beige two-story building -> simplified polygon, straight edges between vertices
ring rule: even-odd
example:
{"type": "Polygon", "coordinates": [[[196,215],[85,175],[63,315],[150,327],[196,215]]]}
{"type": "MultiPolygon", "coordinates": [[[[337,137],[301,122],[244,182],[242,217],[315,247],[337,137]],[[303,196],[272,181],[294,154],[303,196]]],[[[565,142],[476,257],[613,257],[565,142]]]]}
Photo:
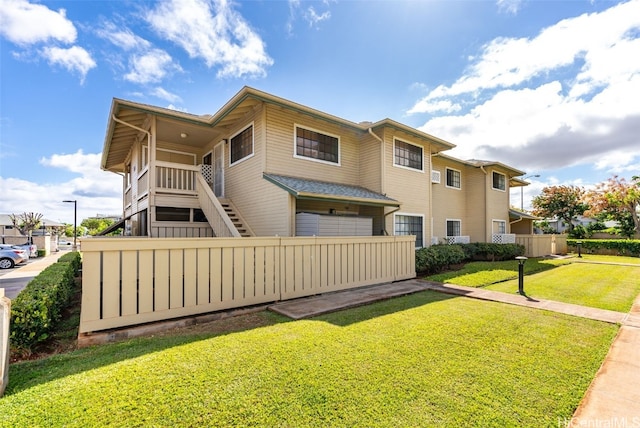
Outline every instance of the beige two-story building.
{"type": "Polygon", "coordinates": [[[118,99],[112,102],[102,158],[102,169],[123,175],[123,220],[119,224],[127,235],[156,237],[329,236],[416,235],[416,247],[445,242],[513,242],[509,204],[509,187],[528,184],[519,178],[524,172],[496,161],[460,160],[446,154],[454,144],[389,119],[376,122],[357,123],[245,86],[214,115],[196,115],[118,99]]]}

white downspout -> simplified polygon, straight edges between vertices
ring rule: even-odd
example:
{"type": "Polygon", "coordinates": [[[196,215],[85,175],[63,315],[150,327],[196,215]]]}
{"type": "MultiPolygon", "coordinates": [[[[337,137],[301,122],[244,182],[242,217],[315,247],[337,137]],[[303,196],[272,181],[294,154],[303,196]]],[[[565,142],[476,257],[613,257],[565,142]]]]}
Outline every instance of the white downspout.
{"type": "Polygon", "coordinates": [[[433,158],[440,155],[440,151],[430,155],[430,164],[429,179],[430,191],[429,206],[430,228],[430,237],[429,246],[431,246],[433,241],[433,223],[434,225],[433,216],[433,198],[432,194],[433,192],[433,188],[431,180],[431,172],[433,169],[433,158]]]}
{"type": "Polygon", "coordinates": [[[484,222],[485,242],[490,242],[492,241],[487,241],[487,224],[489,215],[488,211],[487,190],[487,180],[488,172],[485,170],[483,165],[480,165],[480,168],[485,175],[484,192],[485,215],[484,222]]]}
{"type": "MultiPolygon", "coordinates": [[[[373,132],[372,128],[370,126],[368,129],[368,133],[381,143],[381,165],[380,172],[381,170],[380,179],[380,193],[385,194],[385,147],[383,139],[373,132]]],[[[391,214],[399,210],[399,206],[398,208],[387,213],[385,213],[385,207],[383,207],[383,229],[386,235],[386,217],[391,214]]]]}

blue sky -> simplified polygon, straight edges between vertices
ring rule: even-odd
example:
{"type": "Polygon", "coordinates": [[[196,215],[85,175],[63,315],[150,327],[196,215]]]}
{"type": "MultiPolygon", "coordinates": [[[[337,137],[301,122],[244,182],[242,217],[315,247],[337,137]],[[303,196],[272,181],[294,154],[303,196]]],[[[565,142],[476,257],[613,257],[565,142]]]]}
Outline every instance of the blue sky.
{"type": "MultiPolygon", "coordinates": [[[[78,217],[121,213],[121,180],[117,175],[100,171],[99,164],[111,101],[115,97],[200,114],[213,114],[245,84],[355,122],[391,118],[456,144],[452,156],[499,161],[534,175],[524,193],[525,209],[544,186],[563,184],[594,186],[615,174],[628,179],[640,173],[640,0],[622,1],[441,0],[427,1],[218,1],[214,0],[114,1],[48,1],[0,0],[0,209],[1,213],[36,211],[53,220],[73,223],[73,209],[63,199],[78,199],[78,217]]],[[[512,192],[512,205],[520,206],[520,189],[512,192]]]]}

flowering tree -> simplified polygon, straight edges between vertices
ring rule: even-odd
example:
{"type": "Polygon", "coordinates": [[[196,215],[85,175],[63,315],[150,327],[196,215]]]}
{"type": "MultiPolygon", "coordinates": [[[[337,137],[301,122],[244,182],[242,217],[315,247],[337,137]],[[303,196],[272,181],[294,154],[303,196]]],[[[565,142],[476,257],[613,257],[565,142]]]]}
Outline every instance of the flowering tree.
{"type": "Polygon", "coordinates": [[[640,222],[638,214],[638,208],[640,205],[640,176],[634,176],[630,182],[616,176],[614,176],[603,183],[596,186],[596,188],[587,195],[590,206],[589,215],[596,216],[604,214],[611,219],[619,222],[623,225],[627,224],[632,225],[632,229],[628,231],[627,236],[640,233],[640,222]]]}
{"type": "Polygon", "coordinates": [[[573,221],[580,215],[589,209],[589,205],[585,201],[585,191],[580,187],[563,185],[561,186],[550,186],[542,189],[542,194],[535,197],[532,202],[534,208],[533,213],[534,215],[546,218],[551,218],[556,217],[568,224],[569,232],[573,231],[574,226],[573,221]]]}

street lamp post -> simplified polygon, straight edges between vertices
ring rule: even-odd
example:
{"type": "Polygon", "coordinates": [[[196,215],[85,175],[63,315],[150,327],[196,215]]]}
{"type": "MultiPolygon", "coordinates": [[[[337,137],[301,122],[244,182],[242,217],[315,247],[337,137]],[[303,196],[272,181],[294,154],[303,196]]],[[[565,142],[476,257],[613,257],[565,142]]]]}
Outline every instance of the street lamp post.
{"type": "Polygon", "coordinates": [[[74,205],[74,236],[73,247],[74,251],[77,247],[76,245],[77,233],[77,200],[64,200],[61,202],[68,203],[73,203],[74,205]]]}
{"type": "MultiPolygon", "coordinates": [[[[521,186],[521,210],[524,211],[523,202],[523,190],[524,186],[521,186]]],[[[534,174],[536,175],[532,175],[526,176],[522,179],[524,180],[528,178],[536,178],[541,176],[538,174],[534,174]]]]}

